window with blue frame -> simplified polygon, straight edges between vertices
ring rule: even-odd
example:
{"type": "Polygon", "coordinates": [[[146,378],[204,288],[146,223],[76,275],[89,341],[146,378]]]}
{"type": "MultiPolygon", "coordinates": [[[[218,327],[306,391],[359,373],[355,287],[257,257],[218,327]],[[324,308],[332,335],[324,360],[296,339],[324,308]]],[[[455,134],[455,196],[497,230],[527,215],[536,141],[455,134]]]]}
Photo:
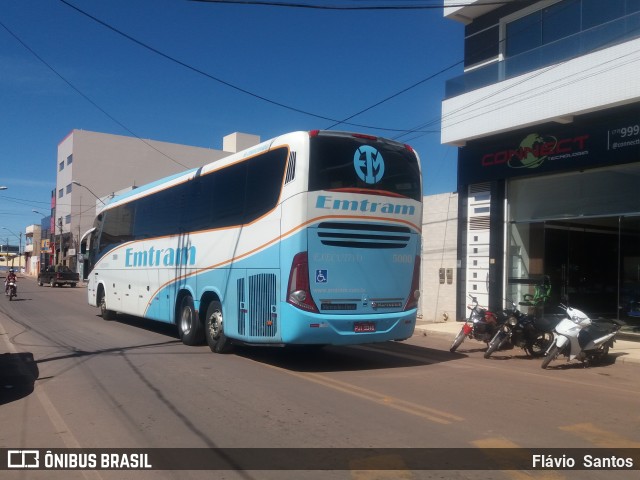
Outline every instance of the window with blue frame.
{"type": "MultiPolygon", "coordinates": [[[[604,2],[600,0],[564,0],[510,22],[506,26],[505,57],[509,58],[556,42],[563,42],[557,46],[564,50],[577,46],[572,44],[566,39],[582,32],[593,29],[594,38],[590,40],[594,47],[603,46],[609,41],[620,40],[624,38],[625,33],[640,34],[640,15],[632,15],[640,11],[640,0],[608,0],[604,2]],[[618,24],[617,20],[624,20],[618,24]]],[[[585,40],[585,36],[575,37],[575,43],[585,40]]]]}
{"type": "MultiPolygon", "coordinates": [[[[503,55],[503,61],[490,63],[484,66],[467,71],[463,75],[447,80],[445,96],[449,98],[513,77],[640,37],[640,0],[562,0],[554,3],[547,2],[545,7],[509,21],[504,20],[501,40],[495,40],[503,55]]],[[[490,50],[491,46],[489,33],[495,33],[495,29],[488,29],[486,34],[477,34],[467,37],[465,45],[465,65],[488,58],[485,52],[490,50]]]]}

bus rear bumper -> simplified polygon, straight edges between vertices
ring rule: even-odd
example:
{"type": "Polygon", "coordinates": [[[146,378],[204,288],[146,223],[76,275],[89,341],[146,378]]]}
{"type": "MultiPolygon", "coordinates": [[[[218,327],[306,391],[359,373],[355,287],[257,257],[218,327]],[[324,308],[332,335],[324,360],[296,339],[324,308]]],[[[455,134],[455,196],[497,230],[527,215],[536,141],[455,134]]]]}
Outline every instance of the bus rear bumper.
{"type": "Polygon", "coordinates": [[[281,335],[284,344],[309,344],[342,345],[370,343],[407,339],[413,335],[416,323],[417,309],[408,310],[403,312],[368,315],[342,315],[309,313],[298,309],[289,304],[284,304],[283,308],[281,335]]]}

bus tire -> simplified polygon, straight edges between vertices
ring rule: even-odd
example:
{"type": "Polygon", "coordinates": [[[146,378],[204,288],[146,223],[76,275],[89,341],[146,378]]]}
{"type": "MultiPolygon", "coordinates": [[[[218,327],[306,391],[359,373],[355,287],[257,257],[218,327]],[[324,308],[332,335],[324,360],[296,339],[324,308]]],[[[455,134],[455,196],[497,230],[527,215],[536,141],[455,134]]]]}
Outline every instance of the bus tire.
{"type": "Polygon", "coordinates": [[[99,304],[101,316],[104,320],[113,320],[115,316],[115,312],[107,308],[106,299],[106,294],[101,287],[99,295],[99,304]]]}
{"type": "Polygon", "coordinates": [[[229,351],[231,346],[230,343],[223,330],[223,320],[221,303],[217,301],[213,301],[208,305],[205,321],[205,334],[206,340],[212,352],[217,353],[225,353],[229,351]]]}
{"type": "Polygon", "coordinates": [[[185,345],[192,346],[202,343],[203,338],[202,323],[195,308],[193,299],[190,295],[186,295],[181,299],[178,322],[178,329],[180,338],[185,345]]]}

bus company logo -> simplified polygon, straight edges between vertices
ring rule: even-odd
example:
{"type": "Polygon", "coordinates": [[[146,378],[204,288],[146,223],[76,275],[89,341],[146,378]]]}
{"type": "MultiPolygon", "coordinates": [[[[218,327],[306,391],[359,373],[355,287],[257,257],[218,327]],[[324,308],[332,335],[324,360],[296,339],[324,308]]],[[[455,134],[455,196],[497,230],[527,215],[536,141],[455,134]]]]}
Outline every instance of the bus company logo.
{"type": "Polygon", "coordinates": [[[316,199],[315,208],[325,210],[335,210],[357,212],[379,213],[397,215],[407,215],[412,216],[416,214],[415,206],[412,205],[376,202],[371,201],[367,198],[356,200],[339,197],[335,197],[327,195],[319,195],[316,199]]]}
{"type": "Polygon", "coordinates": [[[167,267],[178,266],[194,265],[196,260],[197,250],[195,246],[191,246],[178,248],[156,248],[153,246],[147,249],[135,250],[129,247],[125,251],[125,267],[156,267],[163,266],[167,267]]]}
{"type": "Polygon", "coordinates": [[[587,135],[563,138],[559,139],[553,136],[541,135],[534,133],[525,137],[517,148],[503,150],[486,154],[482,157],[481,162],[483,167],[489,167],[506,164],[510,168],[516,169],[527,168],[532,169],[540,167],[548,158],[552,160],[577,156],[587,154],[586,145],[586,140],[590,137],[587,135]]]}
{"type": "Polygon", "coordinates": [[[373,147],[365,145],[358,148],[354,155],[354,168],[359,178],[367,184],[376,184],[383,178],[385,170],[384,160],[381,153],[373,147]]]}

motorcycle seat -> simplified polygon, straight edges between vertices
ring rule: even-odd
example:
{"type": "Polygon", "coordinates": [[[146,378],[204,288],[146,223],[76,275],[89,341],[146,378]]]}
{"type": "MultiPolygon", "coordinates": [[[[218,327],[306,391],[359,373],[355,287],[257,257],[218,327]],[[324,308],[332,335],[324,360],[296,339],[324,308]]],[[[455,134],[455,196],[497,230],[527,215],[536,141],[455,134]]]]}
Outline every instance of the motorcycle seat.
{"type": "Polygon", "coordinates": [[[621,327],[626,325],[626,322],[616,319],[605,319],[601,317],[592,320],[592,324],[596,326],[600,326],[604,328],[611,328],[615,325],[616,326],[621,327]]]}
{"type": "Polygon", "coordinates": [[[541,331],[546,332],[552,332],[559,322],[562,320],[563,316],[552,315],[554,316],[535,317],[534,324],[535,328],[541,331]]]}

